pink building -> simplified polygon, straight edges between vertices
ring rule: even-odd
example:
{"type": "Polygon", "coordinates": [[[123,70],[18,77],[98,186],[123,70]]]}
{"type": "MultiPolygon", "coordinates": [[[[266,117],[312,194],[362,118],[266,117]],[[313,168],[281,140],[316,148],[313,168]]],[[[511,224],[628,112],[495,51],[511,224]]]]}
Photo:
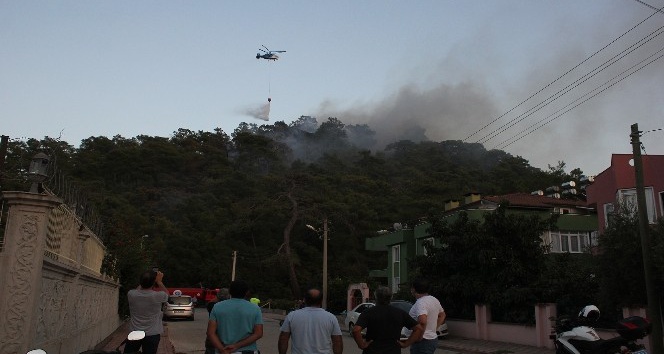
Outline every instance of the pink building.
{"type": "MultiPolygon", "coordinates": [[[[586,188],[588,204],[596,206],[598,221],[598,230],[601,235],[607,225],[612,213],[616,210],[621,203],[635,208],[637,204],[636,199],[636,190],[635,173],[632,154],[613,154],[611,160],[611,166],[595,177],[593,183],[586,188]]],[[[664,216],[664,155],[642,155],[644,182],[648,217],[650,224],[655,223],[657,219],[664,216]]]]}

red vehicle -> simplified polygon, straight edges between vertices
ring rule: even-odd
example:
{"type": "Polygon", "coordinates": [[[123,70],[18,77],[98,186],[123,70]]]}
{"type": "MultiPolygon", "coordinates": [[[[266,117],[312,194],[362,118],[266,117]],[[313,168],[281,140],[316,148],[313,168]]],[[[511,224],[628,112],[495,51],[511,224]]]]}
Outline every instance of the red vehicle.
{"type": "Polygon", "coordinates": [[[192,297],[192,299],[196,299],[195,304],[197,306],[204,306],[207,302],[216,300],[216,295],[219,289],[197,288],[167,288],[169,295],[175,295],[177,290],[178,293],[179,291],[179,295],[187,295],[192,297]]]}

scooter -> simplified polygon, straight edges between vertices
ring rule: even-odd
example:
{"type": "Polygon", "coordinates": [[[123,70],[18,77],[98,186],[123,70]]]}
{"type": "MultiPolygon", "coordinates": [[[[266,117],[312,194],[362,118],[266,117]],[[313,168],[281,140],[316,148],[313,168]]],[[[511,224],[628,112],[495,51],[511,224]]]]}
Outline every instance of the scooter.
{"type": "Polygon", "coordinates": [[[620,336],[609,339],[602,339],[591,325],[599,318],[599,309],[592,304],[583,308],[576,319],[564,316],[556,319],[555,334],[550,335],[554,342],[557,354],[647,354],[645,347],[635,341],[643,338],[651,332],[651,324],[646,318],[635,316],[626,318],[618,322],[616,329],[620,336]]]}
{"type": "MultiPolygon", "coordinates": [[[[122,354],[122,350],[120,348],[124,345],[129,341],[135,341],[142,340],[145,336],[145,331],[131,331],[128,335],[126,339],[119,344],[114,351],[92,350],[88,350],[79,354],[122,354]]],[[[36,349],[28,352],[25,354],[47,354],[47,352],[41,349],[36,349]]]]}

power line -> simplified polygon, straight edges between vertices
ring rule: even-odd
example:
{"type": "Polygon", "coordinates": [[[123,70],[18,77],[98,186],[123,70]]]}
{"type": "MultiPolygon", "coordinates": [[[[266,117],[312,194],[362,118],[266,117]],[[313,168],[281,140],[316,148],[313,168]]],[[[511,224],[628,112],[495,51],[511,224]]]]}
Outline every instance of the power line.
{"type": "Polygon", "coordinates": [[[664,25],[648,35],[613,57],[591,71],[587,73],[575,81],[563,88],[528,110],[479,139],[476,143],[485,143],[514,126],[518,123],[529,117],[533,114],[579,86],[598,74],[644,45],[656,37],[664,33],[664,25]]]}
{"type": "Polygon", "coordinates": [[[664,13],[664,12],[662,12],[662,9],[664,9],[664,7],[660,8],[659,9],[644,2],[639,0],[633,0],[652,9],[656,11],[656,12],[654,13],[661,12],[664,13]]]}
{"type": "MultiPolygon", "coordinates": [[[[545,86],[509,110],[493,120],[487,124],[464,139],[463,138],[464,143],[466,141],[495,122],[513,111],[549,87],[574,70],[601,52],[623,37],[636,28],[655,15],[657,12],[661,12],[664,7],[658,9],[655,8],[656,12],[652,14],[644,19],[600,49],[595,52],[575,66],[573,67],[545,86]]],[[[645,3],[643,4],[650,7],[651,6],[645,3]]]]}
{"type": "MultiPolygon", "coordinates": [[[[493,148],[505,148],[546,125],[555,120],[564,114],[586,102],[637,72],[656,61],[662,58],[664,54],[662,54],[625,76],[614,82],[582,101],[559,114],[524,134],[519,136],[521,134],[545,120],[545,118],[516,134],[509,139],[506,140],[497,145],[493,148]],[[513,139],[514,141],[508,142],[513,139]]],[[[609,80],[604,84],[597,87],[593,90],[564,107],[560,110],[553,113],[555,114],[568,107],[579,100],[619,77],[625,73],[661,52],[664,51],[664,47],[655,53],[609,80]]],[[[553,114],[547,117],[547,118],[552,116],[553,114]]]]}
{"type": "Polygon", "coordinates": [[[664,129],[664,128],[656,128],[658,129],[653,129],[646,131],[645,131],[640,135],[642,136],[646,134],[646,133],[658,131],[663,131],[664,129]]]}

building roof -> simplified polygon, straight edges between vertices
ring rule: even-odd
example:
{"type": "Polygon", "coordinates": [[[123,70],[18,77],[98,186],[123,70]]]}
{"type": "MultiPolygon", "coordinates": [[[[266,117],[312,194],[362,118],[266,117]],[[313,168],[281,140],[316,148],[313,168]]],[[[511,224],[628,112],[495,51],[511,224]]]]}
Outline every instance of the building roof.
{"type": "Polygon", "coordinates": [[[505,200],[509,202],[511,206],[522,207],[549,208],[554,207],[585,207],[586,203],[585,201],[573,199],[561,199],[550,197],[537,195],[533,195],[526,193],[512,193],[514,194],[509,194],[497,196],[485,196],[481,198],[496,203],[500,203],[505,200]]]}
{"type": "MultiPolygon", "coordinates": [[[[636,184],[635,179],[635,175],[633,163],[633,154],[612,154],[611,161],[611,166],[606,169],[596,176],[596,180],[606,178],[611,179],[612,183],[619,188],[633,188],[636,184]]],[[[662,178],[662,167],[664,164],[664,155],[643,155],[642,158],[644,179],[646,184],[653,184],[652,180],[657,180],[662,178]]]]}

